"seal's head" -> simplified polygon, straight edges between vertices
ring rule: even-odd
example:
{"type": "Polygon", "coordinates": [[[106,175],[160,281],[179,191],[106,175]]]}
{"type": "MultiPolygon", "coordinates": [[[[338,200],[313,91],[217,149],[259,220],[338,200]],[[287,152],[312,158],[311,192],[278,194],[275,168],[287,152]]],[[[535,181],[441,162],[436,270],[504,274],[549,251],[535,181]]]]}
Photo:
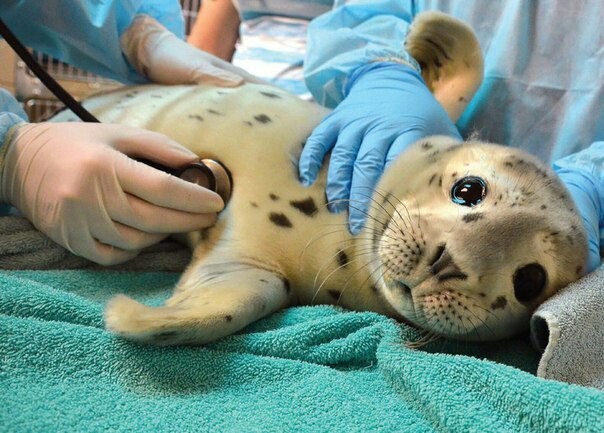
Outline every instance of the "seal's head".
{"type": "Polygon", "coordinates": [[[371,272],[382,295],[403,318],[424,329],[446,337],[473,340],[488,340],[510,336],[527,327],[530,314],[543,301],[584,273],[587,255],[587,242],[580,218],[569,195],[554,173],[533,157],[517,149],[479,142],[455,142],[449,137],[431,137],[416,144],[395,161],[382,178],[375,193],[363,240],[372,252],[371,272]]]}

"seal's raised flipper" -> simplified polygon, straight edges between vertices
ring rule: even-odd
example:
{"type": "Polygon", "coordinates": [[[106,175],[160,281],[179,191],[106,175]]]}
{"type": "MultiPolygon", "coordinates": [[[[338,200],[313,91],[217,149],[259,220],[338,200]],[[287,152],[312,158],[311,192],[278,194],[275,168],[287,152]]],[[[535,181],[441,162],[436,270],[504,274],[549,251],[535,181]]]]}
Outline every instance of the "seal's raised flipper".
{"type": "Polygon", "coordinates": [[[418,15],[413,21],[404,46],[422,68],[422,75],[427,85],[454,122],[459,118],[481,83],[483,76],[483,58],[479,43],[472,29],[461,21],[439,12],[425,12],[418,15]]]}

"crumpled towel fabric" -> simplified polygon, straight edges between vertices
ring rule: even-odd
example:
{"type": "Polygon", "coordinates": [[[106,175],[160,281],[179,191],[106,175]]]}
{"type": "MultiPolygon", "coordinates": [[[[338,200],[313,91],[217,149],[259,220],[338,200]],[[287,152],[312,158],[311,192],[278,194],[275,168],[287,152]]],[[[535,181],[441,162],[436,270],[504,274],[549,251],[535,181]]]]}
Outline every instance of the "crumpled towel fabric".
{"type": "Polygon", "coordinates": [[[0,269],[11,270],[22,269],[39,270],[62,269],[102,269],[140,271],[171,271],[178,272],[184,270],[190,260],[191,254],[188,248],[172,240],[167,240],[143,249],[139,255],[128,262],[108,268],[96,264],[73,254],[61,246],[57,244],[35,228],[27,219],[19,216],[2,216],[0,220],[0,269]]]}
{"type": "Polygon", "coordinates": [[[604,389],[604,264],[580,280],[570,285],[541,305],[534,314],[531,320],[531,330],[533,342],[543,352],[537,372],[540,377],[604,389]]]}
{"type": "Polygon", "coordinates": [[[297,307],[284,310],[255,323],[239,333],[204,347],[154,347],[135,345],[103,330],[102,308],[109,298],[122,291],[146,304],[157,305],[168,296],[179,273],[67,270],[59,271],[0,271],[0,394],[0,425],[3,431],[78,432],[134,431],[173,432],[436,432],[533,432],[537,433],[604,432],[604,391],[534,377],[538,357],[527,337],[507,341],[463,346],[458,342],[435,342],[430,349],[412,350],[405,343],[418,337],[415,331],[376,313],[348,311],[330,306],[297,307]]]}

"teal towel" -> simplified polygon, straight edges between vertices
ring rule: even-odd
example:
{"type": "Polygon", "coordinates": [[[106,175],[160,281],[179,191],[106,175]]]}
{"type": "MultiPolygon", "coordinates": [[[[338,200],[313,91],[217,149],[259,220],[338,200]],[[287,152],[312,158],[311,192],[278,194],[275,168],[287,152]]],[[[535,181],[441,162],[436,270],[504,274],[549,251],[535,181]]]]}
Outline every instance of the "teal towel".
{"type": "Polygon", "coordinates": [[[120,291],[146,303],[157,304],[167,297],[179,274],[172,273],[136,273],[89,271],[13,271],[0,273],[0,432],[94,432],[99,431],[166,432],[436,432],[604,432],[604,391],[534,377],[539,355],[532,351],[526,337],[493,344],[434,343],[420,350],[408,349],[404,343],[417,337],[416,332],[380,315],[323,306],[291,308],[264,319],[233,336],[206,347],[161,348],[133,345],[103,331],[102,310],[106,300],[120,291]]]}

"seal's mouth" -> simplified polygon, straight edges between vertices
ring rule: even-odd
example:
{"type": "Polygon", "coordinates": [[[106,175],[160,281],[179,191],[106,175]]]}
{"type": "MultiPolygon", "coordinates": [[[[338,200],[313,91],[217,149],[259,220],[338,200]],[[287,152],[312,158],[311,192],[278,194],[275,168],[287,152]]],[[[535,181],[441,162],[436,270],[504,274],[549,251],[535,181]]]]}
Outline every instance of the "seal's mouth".
{"type": "Polygon", "coordinates": [[[449,338],[466,340],[475,338],[484,339],[475,331],[484,323],[487,318],[483,317],[484,307],[478,305],[480,301],[466,292],[469,276],[461,270],[444,244],[438,246],[434,252],[424,263],[424,270],[416,281],[400,281],[396,280],[384,281],[389,287],[390,294],[387,298],[400,316],[399,320],[407,325],[449,338]],[[473,311],[469,310],[482,309],[478,315],[473,311]]]}

